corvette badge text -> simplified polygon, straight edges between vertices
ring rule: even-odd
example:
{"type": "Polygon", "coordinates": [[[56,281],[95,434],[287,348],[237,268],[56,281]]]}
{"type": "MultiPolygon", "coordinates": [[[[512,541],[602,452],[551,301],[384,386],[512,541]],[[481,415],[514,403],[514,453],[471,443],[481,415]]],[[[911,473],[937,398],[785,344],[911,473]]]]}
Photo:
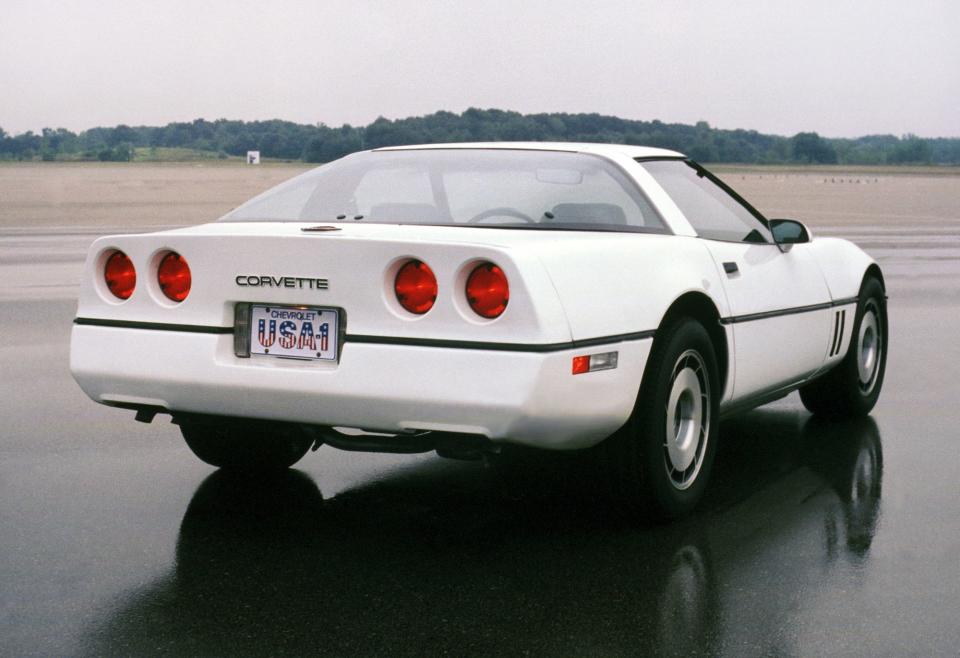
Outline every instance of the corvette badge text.
{"type": "Polygon", "coordinates": [[[329,286],[328,279],[324,278],[315,278],[293,277],[286,276],[282,277],[278,277],[258,275],[238,275],[235,279],[236,285],[244,287],[267,287],[311,289],[322,290],[327,290],[329,286]]]}

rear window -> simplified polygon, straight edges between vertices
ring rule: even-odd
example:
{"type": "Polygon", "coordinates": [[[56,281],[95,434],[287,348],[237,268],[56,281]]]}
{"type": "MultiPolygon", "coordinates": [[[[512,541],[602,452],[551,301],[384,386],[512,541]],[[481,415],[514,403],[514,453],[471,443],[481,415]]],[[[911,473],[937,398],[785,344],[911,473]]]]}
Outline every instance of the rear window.
{"type": "Polygon", "coordinates": [[[547,151],[496,149],[429,149],[421,150],[367,152],[355,154],[303,174],[255,198],[224,217],[222,221],[305,221],[419,224],[536,229],[633,231],[667,233],[666,226],[634,183],[617,166],[600,157],[586,154],[547,151]]]}

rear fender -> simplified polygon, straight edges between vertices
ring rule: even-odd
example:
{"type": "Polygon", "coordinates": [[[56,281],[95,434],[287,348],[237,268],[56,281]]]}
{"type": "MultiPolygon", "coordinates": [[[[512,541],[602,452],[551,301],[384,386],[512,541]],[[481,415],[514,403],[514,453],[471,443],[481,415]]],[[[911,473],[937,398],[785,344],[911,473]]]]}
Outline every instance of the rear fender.
{"type": "MultiPolygon", "coordinates": [[[[685,312],[704,323],[714,343],[721,366],[720,378],[725,390],[731,390],[729,383],[733,374],[729,355],[732,345],[729,329],[719,325],[718,318],[730,314],[717,265],[701,240],[689,237],[617,234],[590,252],[590,261],[574,266],[577,260],[586,258],[576,244],[555,244],[540,254],[560,297],[574,341],[662,329],[676,312],[685,312]],[[603,254],[602,259],[596,256],[598,248],[603,254]]],[[[632,384],[639,393],[640,378],[632,384]]]]}

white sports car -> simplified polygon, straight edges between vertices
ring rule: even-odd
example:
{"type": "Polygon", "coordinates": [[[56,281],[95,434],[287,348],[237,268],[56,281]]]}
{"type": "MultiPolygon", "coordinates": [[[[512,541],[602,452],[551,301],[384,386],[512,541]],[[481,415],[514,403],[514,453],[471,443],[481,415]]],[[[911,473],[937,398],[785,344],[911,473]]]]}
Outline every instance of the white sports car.
{"type": "Polygon", "coordinates": [[[214,466],[243,470],[288,467],[321,443],[349,450],[438,453],[450,457],[477,457],[511,444],[559,450],[599,447],[610,465],[610,477],[626,499],[669,517],[690,511],[702,494],[711,468],[721,416],[764,404],[798,389],[808,410],[825,415],[865,415],[876,404],[884,374],[887,333],[885,285],[878,265],[855,245],[839,239],[815,238],[798,221],[766,218],[711,173],[677,152],[623,145],[496,143],[385,148],[358,153],[316,168],[256,197],[213,223],[165,232],[104,237],[93,243],[85,267],[71,345],[71,369],[82,390],[102,404],[136,410],[138,421],[169,412],[197,456],[214,466]]]}

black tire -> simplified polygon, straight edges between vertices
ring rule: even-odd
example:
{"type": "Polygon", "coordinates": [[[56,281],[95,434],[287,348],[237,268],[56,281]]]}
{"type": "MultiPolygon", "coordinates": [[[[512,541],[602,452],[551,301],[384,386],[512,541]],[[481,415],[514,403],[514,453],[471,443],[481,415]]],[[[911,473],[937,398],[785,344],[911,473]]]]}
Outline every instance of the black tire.
{"type": "Polygon", "coordinates": [[[714,348],[705,328],[694,320],[682,317],[660,330],[650,355],[634,411],[626,425],[602,445],[605,470],[617,497],[634,512],[658,519],[676,518],[689,513],[701,499],[712,469],[719,426],[718,418],[720,390],[719,371],[714,348]],[[700,423],[692,426],[693,419],[696,394],[691,391],[688,407],[683,401],[687,393],[680,378],[689,381],[691,371],[700,389],[700,423]],[[693,459],[685,470],[678,470],[686,458],[693,459]],[[684,389],[677,398],[677,385],[684,389]]]}
{"type": "Polygon", "coordinates": [[[187,419],[178,419],[181,432],[187,445],[196,456],[206,463],[228,471],[257,472],[281,471],[290,467],[300,460],[312,446],[313,439],[304,429],[297,425],[248,419],[202,418],[191,417],[187,419]]]}
{"type": "Polygon", "coordinates": [[[867,277],[861,287],[853,331],[847,353],[842,361],[826,374],[800,389],[800,397],[805,407],[813,414],[831,418],[866,416],[874,407],[879,397],[884,379],[888,340],[888,329],[885,292],[881,284],[875,277],[867,277]],[[861,373],[862,357],[871,347],[876,350],[869,369],[871,375],[865,379],[861,373]],[[868,318],[868,325],[864,327],[864,318],[868,318]]]}

